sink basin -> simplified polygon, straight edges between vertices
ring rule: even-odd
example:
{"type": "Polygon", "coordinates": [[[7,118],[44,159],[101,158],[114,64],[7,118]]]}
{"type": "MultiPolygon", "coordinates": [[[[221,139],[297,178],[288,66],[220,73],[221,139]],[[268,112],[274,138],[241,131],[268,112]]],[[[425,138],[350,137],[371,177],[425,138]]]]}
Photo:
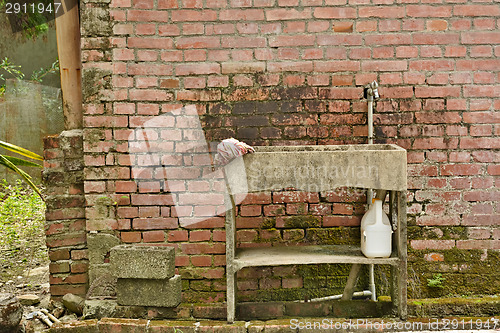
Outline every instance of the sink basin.
{"type": "Polygon", "coordinates": [[[380,189],[402,191],[407,189],[407,173],[406,150],[396,145],[388,144],[381,144],[361,145],[330,145],[308,146],[261,146],[255,147],[256,152],[234,160],[225,167],[226,178],[232,194],[276,190],[287,188],[293,188],[311,192],[327,191],[346,186],[350,187],[380,189]]]}

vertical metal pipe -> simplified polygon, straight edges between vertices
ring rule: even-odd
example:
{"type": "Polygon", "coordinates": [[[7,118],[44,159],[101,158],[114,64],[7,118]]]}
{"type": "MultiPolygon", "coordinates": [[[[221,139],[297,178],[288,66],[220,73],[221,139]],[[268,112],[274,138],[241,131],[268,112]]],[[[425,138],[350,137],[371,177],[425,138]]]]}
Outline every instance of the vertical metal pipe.
{"type": "Polygon", "coordinates": [[[368,99],[368,144],[373,144],[373,96],[371,95],[369,95],[367,101],[368,99]]]}
{"type": "MultiPolygon", "coordinates": [[[[367,100],[368,112],[368,144],[373,144],[374,133],[373,128],[373,104],[375,92],[373,90],[377,86],[373,82],[368,88],[367,100]]],[[[369,264],[369,277],[370,281],[369,288],[372,294],[371,299],[376,302],[376,295],[374,277],[374,264],[369,264]]],[[[367,189],[367,201],[368,205],[372,205],[373,193],[373,189],[367,189]]]]}
{"type": "MultiPolygon", "coordinates": [[[[374,100],[373,96],[374,95],[369,92],[367,97],[368,105],[368,122],[367,120],[368,126],[368,144],[373,144],[373,100],[374,100]]],[[[368,188],[367,193],[367,201],[368,205],[371,205],[373,196],[373,190],[368,188]]]]}

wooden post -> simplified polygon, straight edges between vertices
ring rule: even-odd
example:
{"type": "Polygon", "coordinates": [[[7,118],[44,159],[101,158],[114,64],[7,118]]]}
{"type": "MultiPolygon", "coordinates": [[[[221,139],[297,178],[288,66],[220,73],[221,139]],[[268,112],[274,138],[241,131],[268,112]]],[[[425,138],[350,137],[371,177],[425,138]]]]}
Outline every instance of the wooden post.
{"type": "Polygon", "coordinates": [[[81,129],[83,124],[82,98],[81,75],[81,60],[79,12],[78,0],[66,0],[61,2],[64,7],[64,13],[57,15],[55,20],[58,54],[60,67],[64,120],[66,130],[77,129],[81,129]]]}
{"type": "MultiPolygon", "coordinates": [[[[229,323],[233,323],[235,319],[236,305],[236,291],[237,287],[236,280],[236,274],[237,270],[234,266],[235,253],[236,249],[236,210],[234,198],[230,192],[229,185],[227,188],[228,193],[225,194],[226,218],[225,222],[226,238],[226,268],[227,290],[226,289],[227,320],[229,323]]],[[[227,178],[225,178],[226,184],[228,184],[227,178]]]]}
{"type": "Polygon", "coordinates": [[[358,280],[359,275],[362,264],[352,264],[351,270],[341,299],[344,300],[352,300],[353,292],[354,294],[354,289],[358,280]]]}
{"type": "Polygon", "coordinates": [[[406,191],[399,191],[397,194],[398,218],[398,229],[396,233],[398,244],[398,257],[400,258],[400,262],[398,266],[397,282],[399,286],[398,300],[397,301],[399,306],[398,309],[399,317],[403,320],[407,320],[407,216],[406,191]]]}

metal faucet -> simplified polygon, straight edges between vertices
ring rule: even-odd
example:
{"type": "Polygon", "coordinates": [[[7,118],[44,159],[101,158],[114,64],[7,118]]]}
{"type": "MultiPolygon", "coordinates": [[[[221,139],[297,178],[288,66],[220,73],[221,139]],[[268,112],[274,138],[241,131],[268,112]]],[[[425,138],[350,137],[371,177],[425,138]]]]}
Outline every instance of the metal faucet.
{"type": "Polygon", "coordinates": [[[379,86],[377,82],[375,81],[372,82],[366,86],[367,89],[368,99],[370,98],[370,95],[374,100],[379,99],[378,86],[379,86]]]}
{"type": "Polygon", "coordinates": [[[364,97],[367,98],[368,104],[368,142],[369,144],[373,144],[373,101],[380,98],[378,91],[378,82],[374,81],[364,87],[364,97]]]}

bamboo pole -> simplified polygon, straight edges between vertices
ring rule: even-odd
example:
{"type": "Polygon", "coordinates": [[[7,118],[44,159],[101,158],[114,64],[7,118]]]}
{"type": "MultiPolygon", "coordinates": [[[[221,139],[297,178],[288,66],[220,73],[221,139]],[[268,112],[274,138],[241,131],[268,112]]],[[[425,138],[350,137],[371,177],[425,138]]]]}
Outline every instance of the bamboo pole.
{"type": "Polygon", "coordinates": [[[82,96],[81,75],[82,64],[81,66],[79,11],[78,0],[66,0],[62,2],[64,13],[56,16],[55,22],[56,26],[57,47],[60,67],[61,83],[65,129],[67,130],[76,129],[81,129],[83,124],[82,96]]]}

